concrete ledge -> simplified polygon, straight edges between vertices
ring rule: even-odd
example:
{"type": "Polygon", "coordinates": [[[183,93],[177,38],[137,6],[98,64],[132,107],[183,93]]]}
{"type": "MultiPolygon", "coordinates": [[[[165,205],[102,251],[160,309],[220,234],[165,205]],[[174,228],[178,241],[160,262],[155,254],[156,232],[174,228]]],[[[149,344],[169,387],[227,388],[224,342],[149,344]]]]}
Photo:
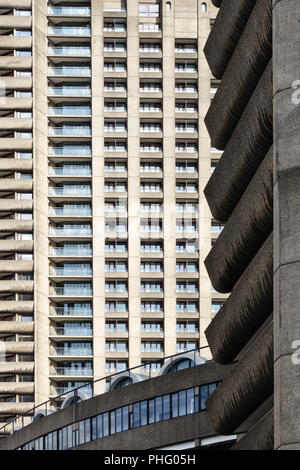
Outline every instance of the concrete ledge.
{"type": "Polygon", "coordinates": [[[33,160],[31,159],[26,159],[6,158],[0,158],[0,171],[28,171],[32,170],[33,166],[33,160]]]}
{"type": "MultiPolygon", "coordinates": [[[[0,199],[0,212],[6,212],[4,213],[11,212],[27,212],[32,211],[33,207],[33,200],[24,200],[4,199],[0,199]]],[[[1,242],[0,240],[0,244],[1,246],[1,242]]]]}
{"type": "Polygon", "coordinates": [[[218,433],[226,435],[233,433],[237,427],[241,425],[245,419],[259,407],[273,392],[273,323],[270,323],[258,338],[239,363],[237,363],[229,376],[225,378],[206,402],[208,411],[214,428],[218,433]]]}
{"type": "MultiPolygon", "coordinates": [[[[12,272],[23,273],[32,272],[33,270],[33,261],[19,261],[7,260],[5,261],[0,261],[0,272],[12,272]]],[[[22,284],[22,281],[19,281],[20,284],[22,284]]]]}
{"type": "Polygon", "coordinates": [[[230,450],[274,450],[274,410],[273,408],[254,426],[236,443],[232,446],[230,450]]]}
{"type": "Polygon", "coordinates": [[[33,228],[33,221],[31,220],[16,220],[10,219],[12,220],[6,219],[0,219],[0,232],[21,232],[28,233],[32,232],[33,228]]]}
{"type": "Polygon", "coordinates": [[[259,80],[272,57],[272,0],[257,0],[256,4],[249,19],[244,31],[222,78],[221,83],[205,118],[205,122],[212,141],[212,146],[220,149],[224,149],[245,108],[255,89],[259,80]]]}
{"type": "Polygon", "coordinates": [[[228,363],[234,359],[241,349],[245,346],[252,336],[264,322],[273,309],[273,236],[271,235],[256,256],[252,261],[227,300],[224,305],[213,319],[206,330],[205,334],[213,356],[216,361],[223,363],[228,363]]]}
{"type": "Polygon", "coordinates": [[[34,308],[34,304],[33,301],[0,301],[0,313],[14,313],[12,312],[21,313],[32,313],[34,308]]]}
{"type": "Polygon", "coordinates": [[[270,62],[246,108],[231,138],[228,143],[224,152],[204,191],[208,203],[215,219],[219,221],[226,221],[231,214],[264,158],[272,145],[273,131],[272,72],[272,63],[270,62]]]}
{"type": "Polygon", "coordinates": [[[17,191],[23,192],[21,191],[31,192],[33,188],[33,180],[31,179],[25,179],[5,178],[1,178],[0,181],[0,191],[11,192],[19,192],[17,191]]]}
{"type": "Polygon", "coordinates": [[[6,253],[9,252],[31,253],[33,250],[34,245],[33,240],[0,240],[0,253],[2,252],[6,253]]]}
{"type": "Polygon", "coordinates": [[[33,394],[34,392],[34,383],[18,382],[0,382],[0,394],[33,394]]]}
{"type": "Polygon", "coordinates": [[[204,53],[210,68],[215,78],[221,79],[225,71],[231,56],[238,42],[257,0],[224,0],[221,6],[221,1],[216,0],[217,5],[213,1],[212,3],[216,6],[221,8],[216,18],[212,29],[204,48],[204,53]]]}
{"type": "Polygon", "coordinates": [[[6,353],[29,354],[32,354],[34,351],[34,343],[32,342],[7,342],[9,341],[5,342],[5,348],[4,348],[6,353]]]}
{"type": "Polygon", "coordinates": [[[0,363],[0,373],[7,374],[12,374],[21,373],[19,374],[33,373],[34,371],[34,363],[32,362],[25,363],[0,363]]]}
{"type": "Polygon", "coordinates": [[[1,321],[0,324],[0,333],[27,333],[29,334],[34,332],[34,323],[32,322],[25,322],[17,321],[19,322],[13,321],[1,321]]]}
{"type": "Polygon", "coordinates": [[[272,147],[263,161],[232,214],[226,224],[222,232],[205,260],[205,265],[211,280],[213,287],[218,291],[223,293],[230,292],[241,275],[264,242],[272,230],[273,226],[273,149],[272,147]]]}
{"type": "MultiPolygon", "coordinates": [[[[33,281],[20,281],[22,280],[16,281],[1,281],[0,279],[0,293],[10,293],[8,292],[15,293],[32,293],[33,291],[33,281]]],[[[1,320],[0,325],[0,331],[1,333],[2,323],[3,323],[1,320]]]]}

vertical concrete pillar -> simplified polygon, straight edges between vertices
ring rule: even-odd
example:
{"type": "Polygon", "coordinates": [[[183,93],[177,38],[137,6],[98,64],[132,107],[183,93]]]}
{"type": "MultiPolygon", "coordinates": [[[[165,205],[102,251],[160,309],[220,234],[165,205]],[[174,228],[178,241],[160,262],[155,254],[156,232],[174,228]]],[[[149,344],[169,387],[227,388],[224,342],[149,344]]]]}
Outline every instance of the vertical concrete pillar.
{"type": "Polygon", "coordinates": [[[300,53],[299,30],[300,5],[298,0],[273,0],[273,36],[274,126],[274,347],[274,369],[275,379],[274,402],[275,449],[300,450],[300,423],[298,411],[300,407],[300,320],[299,314],[300,294],[300,193],[299,134],[300,110],[300,82],[299,59],[300,53]]]}
{"type": "MultiPolygon", "coordinates": [[[[103,95],[104,91],[103,70],[103,0],[91,0],[92,53],[92,167],[92,182],[93,188],[92,199],[93,221],[93,337],[93,356],[94,380],[104,377],[105,373],[105,247],[104,224],[104,110],[104,106],[103,95]]],[[[102,381],[94,385],[94,393],[102,393],[105,389],[105,383],[102,381]]]]}
{"type": "Polygon", "coordinates": [[[47,111],[48,107],[47,96],[48,87],[47,80],[47,0],[33,1],[32,7],[33,23],[33,106],[33,173],[34,187],[33,191],[34,205],[34,318],[35,325],[34,332],[35,345],[34,349],[35,363],[35,400],[37,404],[47,400],[49,396],[49,309],[49,281],[48,277],[49,269],[48,254],[49,250],[48,231],[48,141],[47,136],[48,132],[47,111]]]}

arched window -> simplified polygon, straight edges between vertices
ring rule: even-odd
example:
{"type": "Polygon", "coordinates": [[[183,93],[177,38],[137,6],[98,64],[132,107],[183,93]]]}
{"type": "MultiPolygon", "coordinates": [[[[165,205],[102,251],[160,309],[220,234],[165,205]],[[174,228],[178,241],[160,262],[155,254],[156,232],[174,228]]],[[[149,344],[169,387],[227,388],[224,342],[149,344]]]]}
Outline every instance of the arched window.
{"type": "Polygon", "coordinates": [[[169,12],[171,11],[171,6],[172,8],[171,2],[167,1],[169,2],[166,2],[166,11],[169,12]]]}
{"type": "Polygon", "coordinates": [[[201,5],[201,8],[202,12],[206,12],[207,10],[207,5],[204,1],[201,5]]]}
{"type": "Polygon", "coordinates": [[[120,389],[129,385],[132,384],[132,379],[128,377],[126,377],[124,378],[117,382],[117,384],[113,387],[113,391],[114,390],[120,389]]]}
{"type": "Polygon", "coordinates": [[[195,362],[189,359],[183,359],[176,362],[171,366],[167,372],[167,373],[172,372],[173,372],[189,368],[195,366],[195,362]]]}

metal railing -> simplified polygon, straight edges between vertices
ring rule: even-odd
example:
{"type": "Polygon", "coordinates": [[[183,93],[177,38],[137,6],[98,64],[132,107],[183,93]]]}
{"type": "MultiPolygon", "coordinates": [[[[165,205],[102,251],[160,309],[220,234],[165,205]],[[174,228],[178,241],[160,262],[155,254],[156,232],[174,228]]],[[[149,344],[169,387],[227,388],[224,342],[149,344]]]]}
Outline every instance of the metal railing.
{"type": "MultiPolygon", "coordinates": [[[[158,368],[156,367],[152,367],[152,361],[146,361],[141,365],[117,371],[109,375],[93,381],[89,385],[85,384],[81,386],[69,390],[64,388],[65,390],[61,393],[47,401],[35,406],[26,412],[17,416],[0,428],[0,434],[12,434],[16,431],[22,429],[31,423],[25,423],[26,418],[32,418],[38,411],[42,411],[45,417],[46,417],[59,409],[59,406],[54,407],[53,402],[60,402],[65,398],[66,394],[70,395],[73,394],[74,402],[78,404],[78,392],[83,391],[88,387],[94,387],[94,385],[105,381],[110,391],[112,383],[112,380],[121,373],[128,373],[129,380],[131,377],[131,373],[142,373],[147,381],[155,377],[159,369],[168,361],[170,361],[170,369],[173,363],[178,362],[181,356],[189,353],[189,368],[197,365],[196,358],[199,353],[204,350],[209,351],[209,346],[204,346],[196,349],[189,350],[159,359],[163,364],[158,368]],[[153,368],[156,371],[153,373],[153,368]]],[[[91,398],[97,396],[102,395],[91,392],[91,398]]]]}
{"type": "Polygon", "coordinates": [[[48,14],[61,15],[90,15],[91,11],[90,7],[81,7],[65,6],[61,7],[57,6],[49,6],[48,9],[48,14]]]}

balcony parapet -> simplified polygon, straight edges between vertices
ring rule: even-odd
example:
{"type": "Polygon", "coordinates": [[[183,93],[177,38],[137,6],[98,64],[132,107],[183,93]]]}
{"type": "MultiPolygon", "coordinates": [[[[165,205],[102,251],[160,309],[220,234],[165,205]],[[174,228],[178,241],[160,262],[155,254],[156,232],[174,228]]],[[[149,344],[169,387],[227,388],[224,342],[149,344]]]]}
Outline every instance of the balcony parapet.
{"type": "MultiPolygon", "coordinates": [[[[9,273],[12,272],[25,273],[32,272],[33,270],[33,261],[14,261],[7,260],[3,261],[0,261],[0,272],[4,273],[5,272],[9,273]]],[[[20,284],[25,281],[19,281],[20,284]]]]}
{"type": "MultiPolygon", "coordinates": [[[[23,29],[27,30],[31,29],[32,25],[32,17],[30,16],[21,16],[5,15],[1,15],[0,18],[0,29],[23,29]]],[[[8,8],[8,7],[7,3],[4,8],[8,8]]]]}
{"type": "Polygon", "coordinates": [[[16,373],[25,374],[32,374],[34,371],[34,363],[32,362],[17,363],[19,362],[15,363],[0,363],[0,373],[3,374],[18,374],[16,373]]]}
{"type": "Polygon", "coordinates": [[[34,322],[23,322],[17,321],[19,322],[13,321],[1,321],[0,324],[0,333],[15,333],[30,334],[34,332],[34,322]]]}
{"type": "Polygon", "coordinates": [[[0,240],[0,253],[3,252],[5,253],[10,252],[27,253],[31,253],[33,250],[33,240],[0,240]]]}
{"type": "Polygon", "coordinates": [[[32,37],[28,36],[29,37],[9,36],[0,36],[0,49],[11,50],[15,49],[22,50],[31,49],[32,45],[32,37]]]}
{"type": "MultiPolygon", "coordinates": [[[[32,58],[30,57],[24,57],[4,56],[0,56],[0,69],[7,70],[31,70],[32,66],[32,58]]],[[[4,16],[0,16],[0,23],[1,25],[1,20],[4,16]]]]}
{"type": "Polygon", "coordinates": [[[0,130],[10,130],[15,131],[19,130],[21,131],[32,130],[33,124],[33,122],[31,118],[10,118],[4,117],[6,118],[0,118],[0,130]]]}
{"type": "Polygon", "coordinates": [[[7,394],[16,394],[14,393],[21,394],[33,394],[34,392],[34,383],[22,382],[0,382],[0,394],[4,393],[7,394]]]}
{"type": "Polygon", "coordinates": [[[3,212],[7,213],[8,212],[25,212],[32,211],[33,207],[33,201],[31,200],[22,200],[4,199],[0,199],[0,213],[3,212]]]}
{"type": "Polygon", "coordinates": [[[14,8],[15,9],[24,9],[28,10],[31,9],[32,4],[32,0],[0,0],[0,8],[10,9],[14,8]]]}
{"type": "Polygon", "coordinates": [[[10,403],[0,402],[0,415],[17,415],[24,414],[28,412],[33,408],[34,404],[35,403],[10,403]]]}
{"type": "MultiPolygon", "coordinates": [[[[19,139],[15,138],[1,138],[0,141],[0,151],[32,151],[33,145],[33,139],[29,138],[28,139],[22,138],[19,139]]],[[[1,65],[0,68],[1,70],[1,65]]]]}
{"type": "Polygon", "coordinates": [[[34,310],[34,305],[33,301],[0,301],[0,313],[32,313],[34,310]]]}
{"type": "Polygon", "coordinates": [[[0,219],[0,232],[20,232],[27,233],[32,232],[33,228],[33,221],[31,220],[18,220],[0,219]]]}
{"type": "Polygon", "coordinates": [[[14,342],[8,341],[3,344],[5,345],[4,349],[6,353],[10,353],[15,354],[13,353],[22,354],[32,354],[34,351],[34,342],[14,342]]]}
{"type": "MultiPolygon", "coordinates": [[[[1,81],[6,90],[31,90],[32,88],[32,78],[28,77],[1,77],[1,81]]],[[[32,98],[10,98],[6,97],[5,99],[5,103],[9,101],[9,100],[13,101],[17,101],[20,102],[30,100],[30,102],[32,102],[32,98]]]]}
{"type": "Polygon", "coordinates": [[[33,186],[33,180],[31,179],[27,179],[1,178],[0,181],[0,191],[5,191],[22,192],[26,191],[27,192],[32,192],[33,186]]]}
{"type": "MultiPolygon", "coordinates": [[[[32,170],[33,166],[33,161],[30,159],[24,159],[8,158],[10,159],[4,158],[0,158],[0,171],[17,171],[32,170]]],[[[1,110],[1,106],[0,104],[0,108],[1,110]]]]}
{"type": "MultiPolygon", "coordinates": [[[[9,293],[7,292],[16,293],[32,293],[34,289],[33,281],[26,281],[22,280],[14,281],[1,281],[0,279],[0,293],[9,293]]],[[[0,330],[1,332],[1,328],[2,322],[0,322],[0,330]]]]}

